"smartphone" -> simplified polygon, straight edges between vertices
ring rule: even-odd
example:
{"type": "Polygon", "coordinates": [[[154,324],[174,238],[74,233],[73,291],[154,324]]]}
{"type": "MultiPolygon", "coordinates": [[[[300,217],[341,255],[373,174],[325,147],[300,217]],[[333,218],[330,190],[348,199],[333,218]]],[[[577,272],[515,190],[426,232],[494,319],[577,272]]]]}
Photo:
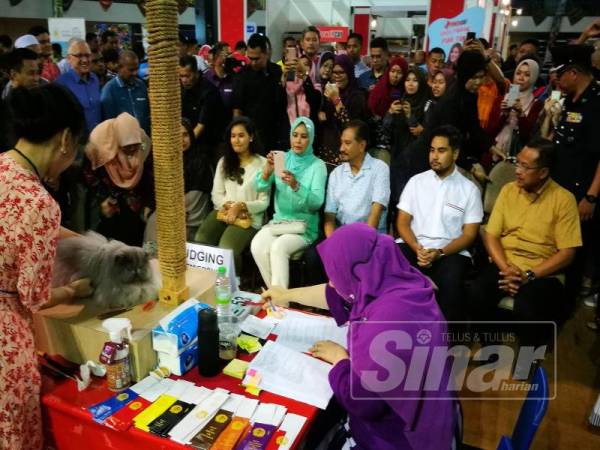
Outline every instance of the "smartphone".
{"type": "MultiPolygon", "coordinates": [[[[287,47],[286,50],[286,62],[289,62],[297,60],[298,56],[296,47],[287,47]]],[[[295,79],[295,72],[292,71],[287,73],[287,81],[294,81],[295,79]]]]}
{"type": "Polygon", "coordinates": [[[561,91],[559,90],[553,90],[551,94],[551,99],[553,100],[560,101],[561,97],[561,91]]]}
{"type": "Polygon", "coordinates": [[[390,97],[391,97],[393,101],[400,100],[402,97],[402,92],[398,91],[397,91],[390,93],[390,97]]]}
{"type": "Polygon", "coordinates": [[[520,91],[520,86],[515,84],[511,84],[510,87],[507,99],[507,105],[508,107],[512,107],[517,99],[520,91]]]}
{"type": "Polygon", "coordinates": [[[476,39],[476,33],[474,32],[467,32],[466,36],[465,41],[468,41],[476,39]]]}
{"type": "Polygon", "coordinates": [[[275,150],[273,151],[274,161],[274,169],[275,175],[281,178],[285,169],[285,151],[275,150]]]}

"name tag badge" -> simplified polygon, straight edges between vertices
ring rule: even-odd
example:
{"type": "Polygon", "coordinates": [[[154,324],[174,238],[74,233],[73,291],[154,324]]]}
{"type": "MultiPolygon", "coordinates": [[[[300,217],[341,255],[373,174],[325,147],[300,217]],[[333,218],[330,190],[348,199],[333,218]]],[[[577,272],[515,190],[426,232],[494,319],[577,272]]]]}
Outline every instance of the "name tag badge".
{"type": "Polygon", "coordinates": [[[137,100],[135,101],[146,101],[146,98],[140,97],[135,99],[137,100]]]}
{"type": "Polygon", "coordinates": [[[566,121],[568,123],[581,123],[583,118],[582,114],[578,112],[567,112],[566,121]]]}

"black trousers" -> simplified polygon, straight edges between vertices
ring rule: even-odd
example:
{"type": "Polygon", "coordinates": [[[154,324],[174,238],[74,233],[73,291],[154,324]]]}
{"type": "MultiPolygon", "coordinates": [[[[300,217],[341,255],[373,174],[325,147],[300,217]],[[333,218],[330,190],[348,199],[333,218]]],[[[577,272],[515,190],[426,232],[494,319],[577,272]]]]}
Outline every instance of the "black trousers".
{"type": "MultiPolygon", "coordinates": [[[[551,321],[560,326],[568,317],[565,299],[566,292],[562,283],[557,278],[542,278],[527,283],[522,286],[514,297],[513,321],[551,321]]],[[[479,275],[473,282],[468,291],[469,306],[474,320],[497,320],[497,304],[509,294],[499,289],[498,284],[500,277],[498,268],[490,263],[483,268],[479,275]]],[[[553,326],[538,324],[524,324],[515,328],[520,340],[521,345],[539,346],[552,343],[553,326]]]]}
{"type": "Polygon", "coordinates": [[[417,256],[407,244],[401,243],[399,246],[404,255],[413,266],[432,279],[439,289],[436,293],[436,299],[447,321],[465,320],[468,312],[465,298],[464,283],[465,275],[471,263],[471,259],[463,255],[457,254],[448,255],[441,258],[434,262],[430,268],[425,269],[417,265],[417,256]]]}

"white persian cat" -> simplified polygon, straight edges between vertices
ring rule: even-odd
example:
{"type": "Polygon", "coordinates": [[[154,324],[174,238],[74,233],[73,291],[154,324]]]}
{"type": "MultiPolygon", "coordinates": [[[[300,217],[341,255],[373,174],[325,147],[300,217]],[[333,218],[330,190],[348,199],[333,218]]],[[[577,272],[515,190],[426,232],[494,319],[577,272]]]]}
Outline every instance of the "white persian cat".
{"type": "Polygon", "coordinates": [[[104,236],[89,230],[85,235],[59,240],[55,262],[53,280],[53,287],[65,285],[76,279],[83,278],[90,278],[94,291],[92,298],[95,303],[108,309],[130,307],[157,298],[158,284],[150,265],[148,254],[142,248],[129,246],[117,240],[107,240],[104,236]]]}

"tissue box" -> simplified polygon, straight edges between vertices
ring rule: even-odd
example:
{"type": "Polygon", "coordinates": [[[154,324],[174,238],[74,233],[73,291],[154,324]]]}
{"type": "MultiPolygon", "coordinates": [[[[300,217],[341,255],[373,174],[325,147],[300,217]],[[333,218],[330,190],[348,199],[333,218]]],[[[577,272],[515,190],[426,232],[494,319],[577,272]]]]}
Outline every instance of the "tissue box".
{"type": "Polygon", "coordinates": [[[168,368],[173,375],[181,376],[197,365],[198,361],[198,343],[197,338],[192,343],[182,350],[181,354],[175,356],[171,354],[162,352],[158,352],[159,366],[168,368]]]}
{"type": "MultiPolygon", "coordinates": [[[[58,354],[75,363],[82,364],[89,360],[97,361],[103,345],[108,339],[108,335],[102,326],[102,321],[106,318],[101,315],[107,311],[83,299],[77,303],[57,306],[41,310],[33,314],[37,350],[52,354],[58,354]]],[[[158,357],[152,346],[152,331],[165,316],[172,312],[175,308],[157,302],[152,309],[146,312],[141,304],[129,310],[109,317],[125,317],[131,320],[133,328],[132,339],[130,343],[130,359],[133,379],[138,382],[157,366],[158,357]]],[[[187,268],[186,279],[191,294],[205,303],[214,304],[214,272],[198,268],[187,268]]]]}
{"type": "Polygon", "coordinates": [[[198,331],[198,312],[203,309],[209,308],[209,305],[204,304],[195,299],[189,299],[162,319],[152,332],[153,350],[176,357],[192,342],[197,339],[198,331]]]}

